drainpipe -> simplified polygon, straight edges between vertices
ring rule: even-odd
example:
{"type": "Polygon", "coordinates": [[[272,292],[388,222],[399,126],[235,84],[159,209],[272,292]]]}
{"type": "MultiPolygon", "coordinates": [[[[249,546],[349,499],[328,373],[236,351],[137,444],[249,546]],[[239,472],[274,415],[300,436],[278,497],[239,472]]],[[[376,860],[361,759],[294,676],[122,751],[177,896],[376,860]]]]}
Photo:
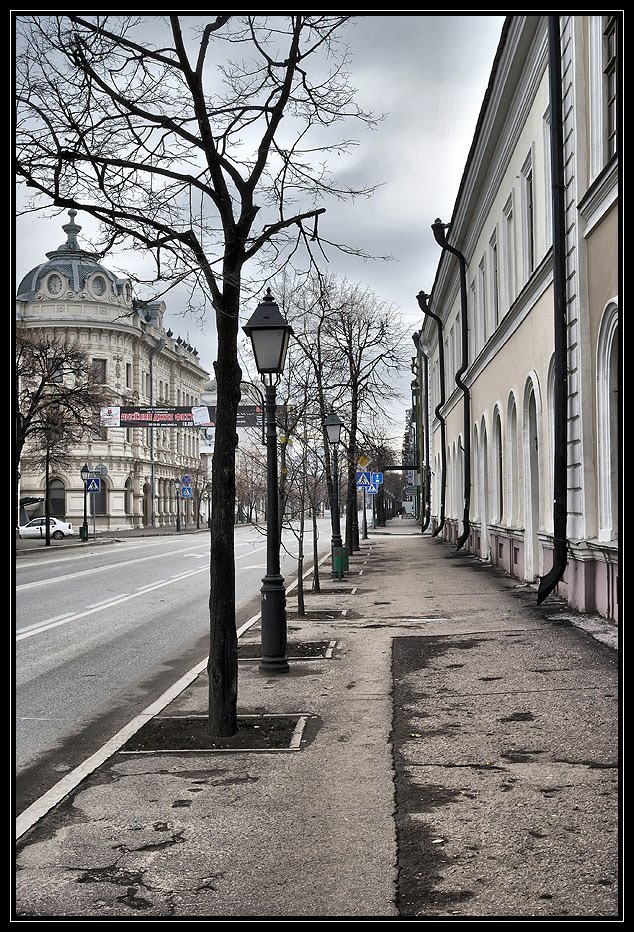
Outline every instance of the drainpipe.
{"type": "Polygon", "coordinates": [[[443,224],[438,217],[432,226],[432,230],[437,243],[444,249],[454,254],[459,259],[460,273],[461,312],[462,364],[455,374],[455,382],[463,393],[464,475],[464,497],[463,532],[457,542],[456,549],[460,550],[468,538],[470,527],[470,493],[471,487],[470,464],[470,394],[467,386],[462,380],[463,375],[468,367],[468,332],[467,309],[466,260],[463,254],[454,247],[448,244],[445,235],[445,230],[449,228],[450,224],[443,224]]]}
{"type": "Polygon", "coordinates": [[[423,358],[423,390],[420,394],[424,397],[424,405],[420,420],[424,440],[423,491],[423,521],[421,527],[421,534],[426,531],[430,522],[430,483],[429,448],[428,386],[428,355],[423,347],[420,331],[412,335],[418,354],[423,358]]]}
{"type": "MultiPolygon", "coordinates": [[[[151,526],[155,528],[155,473],[154,450],[154,428],[150,427],[150,454],[151,476],[151,526]]],[[[154,384],[153,375],[153,363],[154,357],[160,353],[166,345],[166,340],[161,338],[156,349],[152,350],[149,357],[150,379],[150,408],[153,404],[154,394],[153,389],[154,384]]]]}
{"type": "Polygon", "coordinates": [[[440,371],[440,396],[439,403],[435,409],[435,414],[440,423],[441,433],[441,484],[440,507],[440,522],[438,526],[432,533],[432,537],[438,536],[443,528],[445,521],[446,470],[446,427],[445,420],[440,411],[445,403],[445,378],[443,332],[443,324],[441,319],[428,308],[429,295],[422,291],[416,296],[422,312],[436,321],[438,334],[439,363],[440,371]]]}
{"type": "Polygon", "coordinates": [[[430,522],[430,514],[431,492],[430,486],[431,472],[429,457],[430,448],[429,443],[428,393],[428,355],[423,349],[421,343],[421,354],[423,358],[424,366],[424,392],[425,396],[424,419],[424,445],[425,449],[424,454],[425,461],[424,466],[424,521],[421,527],[421,534],[426,531],[430,522]]]}
{"type": "Polygon", "coordinates": [[[553,541],[554,547],[552,568],[539,582],[537,604],[541,604],[554,589],[563,576],[567,563],[567,371],[566,349],[567,337],[566,312],[566,262],[563,142],[561,55],[559,16],[548,16],[550,111],[550,145],[552,173],[553,259],[555,382],[554,390],[553,541]]]}

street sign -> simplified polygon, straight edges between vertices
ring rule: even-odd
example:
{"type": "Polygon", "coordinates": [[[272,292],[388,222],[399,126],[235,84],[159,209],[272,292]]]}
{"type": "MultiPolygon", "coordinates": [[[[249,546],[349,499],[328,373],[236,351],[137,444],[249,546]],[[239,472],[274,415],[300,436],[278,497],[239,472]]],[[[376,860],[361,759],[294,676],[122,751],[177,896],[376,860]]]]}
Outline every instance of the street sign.
{"type": "Polygon", "coordinates": [[[102,464],[100,464],[92,468],[92,475],[99,477],[106,477],[108,474],[108,470],[106,466],[102,464]]]}
{"type": "Polygon", "coordinates": [[[359,470],[356,474],[356,483],[358,488],[368,487],[371,483],[370,472],[359,472],[359,470]]]}
{"type": "Polygon", "coordinates": [[[184,498],[189,498],[189,499],[193,498],[193,487],[185,485],[181,489],[181,497],[184,498]]]}
{"type": "Polygon", "coordinates": [[[87,479],[86,486],[86,491],[89,493],[99,493],[101,480],[99,477],[92,477],[87,479]]]}
{"type": "Polygon", "coordinates": [[[365,470],[370,463],[370,460],[365,456],[362,455],[358,457],[358,466],[363,470],[365,470]]]}
{"type": "Polygon", "coordinates": [[[191,484],[191,477],[188,475],[184,475],[181,481],[183,486],[190,486],[191,484]]]}
{"type": "Polygon", "coordinates": [[[368,494],[373,495],[377,494],[378,490],[376,486],[371,484],[367,487],[365,487],[365,490],[368,494]]]}
{"type": "Polygon", "coordinates": [[[379,485],[383,483],[383,472],[373,472],[371,475],[371,481],[373,485],[379,485]]]}

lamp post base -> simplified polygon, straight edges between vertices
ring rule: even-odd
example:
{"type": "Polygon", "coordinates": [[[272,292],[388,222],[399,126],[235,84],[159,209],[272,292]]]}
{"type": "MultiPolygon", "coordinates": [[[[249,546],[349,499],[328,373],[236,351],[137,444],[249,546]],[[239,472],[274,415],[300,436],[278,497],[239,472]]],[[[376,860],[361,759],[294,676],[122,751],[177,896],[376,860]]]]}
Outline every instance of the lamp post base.
{"type": "Polygon", "coordinates": [[[261,657],[259,665],[259,672],[266,674],[283,674],[289,671],[287,656],[286,597],[283,578],[279,575],[268,575],[263,578],[261,606],[261,626],[262,630],[261,645],[261,657]]]}

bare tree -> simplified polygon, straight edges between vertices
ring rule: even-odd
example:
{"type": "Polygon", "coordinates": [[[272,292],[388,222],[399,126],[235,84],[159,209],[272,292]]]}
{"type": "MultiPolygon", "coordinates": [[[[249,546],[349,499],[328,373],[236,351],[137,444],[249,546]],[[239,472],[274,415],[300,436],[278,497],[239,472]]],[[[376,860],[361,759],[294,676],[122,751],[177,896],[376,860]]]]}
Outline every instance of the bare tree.
{"type": "MultiPolygon", "coordinates": [[[[105,402],[102,385],[96,382],[89,358],[78,342],[64,334],[18,327],[16,332],[15,395],[15,431],[14,464],[15,474],[19,475],[21,462],[24,458],[32,466],[49,467],[55,463],[65,465],[70,450],[92,428],[98,408],[105,402]]],[[[17,515],[19,524],[19,502],[17,502],[17,515]]]]}
{"type": "Polygon", "coordinates": [[[346,360],[346,376],[341,388],[346,397],[348,414],[346,451],[347,459],[345,546],[349,555],[359,548],[357,510],[356,472],[359,453],[358,442],[359,420],[365,412],[372,419],[383,413],[383,401],[393,396],[394,373],[403,368],[403,355],[407,334],[402,321],[392,306],[379,299],[371,290],[344,280],[335,291],[334,302],[341,308],[336,317],[330,316],[326,324],[326,335],[334,351],[346,360]]]}
{"type": "Polygon", "coordinates": [[[360,192],[334,184],[327,168],[328,155],[344,152],[351,142],[327,136],[331,126],[350,117],[371,123],[371,118],[357,107],[337,41],[347,15],[231,16],[105,16],[99,15],[23,16],[18,18],[16,166],[20,179],[55,206],[88,212],[103,225],[102,249],[125,242],[155,258],[155,280],[186,283],[214,308],[219,352],[215,368],[218,389],[215,449],[213,459],[210,588],[209,731],[226,736],[237,731],[237,653],[233,535],[236,430],[241,374],[236,353],[244,268],[258,256],[272,275],[303,244],[318,240],[317,222],[324,196],[348,197],[360,192]]]}

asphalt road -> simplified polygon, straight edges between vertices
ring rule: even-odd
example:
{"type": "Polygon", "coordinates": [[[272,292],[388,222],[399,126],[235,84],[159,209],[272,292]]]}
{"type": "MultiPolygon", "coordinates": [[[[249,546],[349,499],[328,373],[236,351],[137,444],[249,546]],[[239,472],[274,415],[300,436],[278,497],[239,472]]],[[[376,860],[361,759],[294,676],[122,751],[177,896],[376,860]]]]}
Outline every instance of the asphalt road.
{"type": "MultiPolygon", "coordinates": [[[[202,534],[129,539],[108,545],[53,551],[16,562],[15,614],[16,634],[15,669],[15,758],[17,813],[29,804],[108,739],[208,653],[209,537],[202,534]]],[[[259,612],[261,580],[266,571],[266,538],[251,527],[238,527],[235,539],[236,581],[236,622],[238,627],[259,612]]],[[[296,576],[297,541],[289,534],[281,553],[281,571],[288,585],[296,576]]],[[[329,528],[322,522],[319,541],[321,554],[330,550],[329,528]]],[[[312,560],[312,535],[308,532],[304,542],[306,565],[312,560]]]]}

